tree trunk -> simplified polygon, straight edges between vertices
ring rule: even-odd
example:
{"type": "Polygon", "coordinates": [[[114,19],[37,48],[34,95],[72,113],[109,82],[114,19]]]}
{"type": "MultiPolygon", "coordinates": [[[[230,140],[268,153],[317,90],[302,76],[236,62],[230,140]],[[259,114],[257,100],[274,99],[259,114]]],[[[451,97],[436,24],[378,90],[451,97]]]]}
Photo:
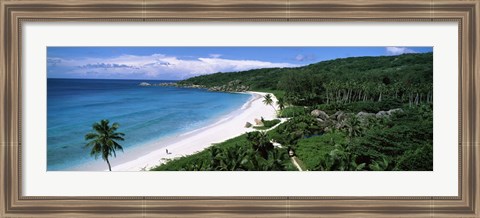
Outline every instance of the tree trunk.
{"type": "Polygon", "coordinates": [[[328,97],[329,99],[328,92],[328,88],[326,91],[327,105],[328,103],[328,97]]]}
{"type": "Polygon", "coordinates": [[[412,95],[410,92],[409,97],[409,107],[412,107],[412,95]]]}
{"type": "Polygon", "coordinates": [[[109,169],[110,172],[111,170],[112,172],[110,163],[107,156],[106,161],[107,162],[109,169]]]}
{"type": "Polygon", "coordinates": [[[352,91],[350,88],[348,91],[347,100],[349,104],[351,101],[352,95],[352,91]]]}
{"type": "Polygon", "coordinates": [[[272,104],[270,104],[273,109],[274,109],[277,114],[278,112],[274,105],[272,104]]]}

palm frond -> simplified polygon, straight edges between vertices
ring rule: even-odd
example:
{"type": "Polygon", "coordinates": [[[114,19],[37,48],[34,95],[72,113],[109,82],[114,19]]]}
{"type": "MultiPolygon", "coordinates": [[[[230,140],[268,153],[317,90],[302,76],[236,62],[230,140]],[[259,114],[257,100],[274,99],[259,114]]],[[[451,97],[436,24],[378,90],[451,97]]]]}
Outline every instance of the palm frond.
{"type": "Polygon", "coordinates": [[[91,147],[90,155],[95,157],[96,160],[100,155],[109,165],[110,170],[110,164],[108,160],[108,156],[112,156],[116,157],[116,150],[121,150],[123,153],[123,147],[117,142],[114,140],[120,141],[124,141],[124,133],[116,132],[120,125],[117,123],[113,123],[110,127],[109,120],[104,119],[99,122],[92,124],[92,129],[95,131],[86,134],[84,139],[88,142],[83,146],[86,148],[91,147]]]}
{"type": "Polygon", "coordinates": [[[85,140],[91,140],[89,139],[99,138],[97,137],[101,136],[96,133],[87,133],[85,136],[85,140]]]}

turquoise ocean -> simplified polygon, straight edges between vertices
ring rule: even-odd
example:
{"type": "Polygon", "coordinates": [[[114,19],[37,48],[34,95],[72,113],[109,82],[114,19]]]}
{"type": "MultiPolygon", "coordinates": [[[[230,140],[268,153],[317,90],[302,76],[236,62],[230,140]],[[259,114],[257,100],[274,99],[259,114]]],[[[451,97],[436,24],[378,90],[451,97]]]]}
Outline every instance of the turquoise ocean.
{"type": "MultiPolygon", "coordinates": [[[[126,133],[125,140],[121,143],[124,148],[124,155],[128,155],[129,151],[173,135],[189,132],[206,126],[239,109],[250,99],[251,95],[246,94],[211,92],[203,89],[153,86],[139,86],[140,80],[107,80],[85,79],[58,79],[48,78],[47,83],[47,171],[67,171],[73,169],[79,169],[95,160],[89,153],[89,149],[84,148],[85,143],[84,135],[92,130],[92,124],[103,119],[109,119],[111,123],[116,122],[120,124],[119,132],[126,133]]],[[[151,83],[172,82],[170,81],[146,81],[151,83]]]]}

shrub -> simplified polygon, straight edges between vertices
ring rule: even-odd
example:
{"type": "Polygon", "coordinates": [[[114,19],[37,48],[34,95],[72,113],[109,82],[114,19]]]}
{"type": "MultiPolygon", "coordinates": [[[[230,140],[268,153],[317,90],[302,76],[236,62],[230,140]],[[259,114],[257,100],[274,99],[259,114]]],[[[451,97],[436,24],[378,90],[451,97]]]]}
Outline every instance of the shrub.
{"type": "Polygon", "coordinates": [[[280,111],[279,116],[280,117],[284,118],[291,117],[303,116],[308,114],[307,110],[303,107],[299,106],[289,106],[280,111]]]}
{"type": "Polygon", "coordinates": [[[276,125],[281,122],[279,119],[276,119],[272,120],[264,120],[263,122],[263,126],[254,126],[253,128],[260,130],[265,130],[270,128],[276,125]]]}
{"type": "Polygon", "coordinates": [[[331,133],[326,133],[320,136],[316,136],[299,140],[296,146],[295,152],[298,158],[304,163],[307,170],[318,170],[324,165],[327,160],[326,159],[330,153],[334,148],[334,146],[338,144],[342,144],[342,145],[346,143],[346,135],[341,132],[333,132],[331,133]]]}

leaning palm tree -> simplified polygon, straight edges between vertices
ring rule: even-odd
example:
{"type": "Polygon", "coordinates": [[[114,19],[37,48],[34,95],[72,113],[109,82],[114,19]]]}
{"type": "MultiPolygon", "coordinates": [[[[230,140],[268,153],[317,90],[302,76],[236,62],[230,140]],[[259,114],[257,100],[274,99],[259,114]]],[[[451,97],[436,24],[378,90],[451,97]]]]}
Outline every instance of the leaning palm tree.
{"type": "Polygon", "coordinates": [[[283,97],[279,97],[277,100],[277,104],[280,110],[283,110],[285,107],[285,101],[283,97]]]}
{"type": "Polygon", "coordinates": [[[124,133],[116,132],[119,127],[119,123],[113,123],[110,127],[109,122],[110,121],[105,119],[93,124],[92,129],[95,131],[86,134],[84,139],[88,141],[84,148],[93,147],[89,155],[94,156],[96,160],[101,154],[102,159],[107,162],[110,172],[111,170],[111,166],[108,157],[114,155],[112,156],[116,157],[116,150],[123,150],[122,146],[116,141],[124,141],[124,133]]]}
{"type": "Polygon", "coordinates": [[[269,93],[265,95],[263,101],[264,104],[272,106],[272,109],[273,107],[275,111],[277,111],[275,107],[273,106],[273,102],[272,95],[269,93]]]}

